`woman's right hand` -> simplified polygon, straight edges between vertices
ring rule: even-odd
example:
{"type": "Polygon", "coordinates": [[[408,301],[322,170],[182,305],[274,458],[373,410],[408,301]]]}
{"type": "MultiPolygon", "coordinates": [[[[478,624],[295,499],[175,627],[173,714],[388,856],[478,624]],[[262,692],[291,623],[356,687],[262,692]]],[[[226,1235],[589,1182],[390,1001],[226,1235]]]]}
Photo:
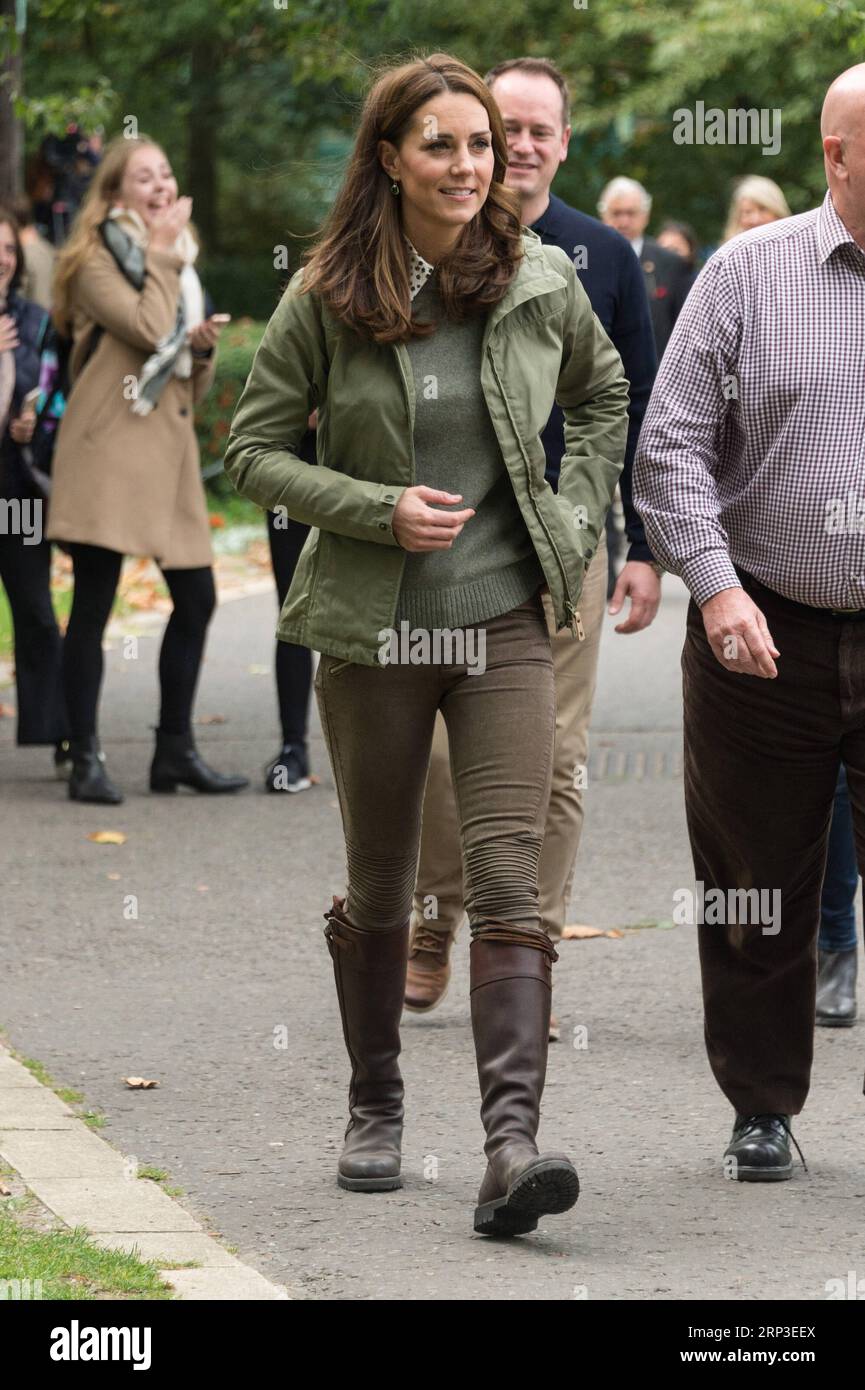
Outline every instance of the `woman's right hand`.
{"type": "Polygon", "coordinates": [[[476,513],[471,507],[455,512],[446,512],[431,504],[451,505],[462,501],[462,495],[436,490],[423,485],[406,488],[394,509],[392,529],[400,545],[407,551],[420,552],[449,549],[467,521],[476,513]]]}
{"type": "Polygon", "coordinates": [[[164,251],[172,250],[177,239],[190,220],[192,209],[192,199],[186,195],[178,198],[174,203],[156,213],[150,224],[149,243],[152,249],[164,251]]]}
{"type": "Polygon", "coordinates": [[[14,350],[19,344],[19,340],[15,320],[11,315],[4,314],[0,316],[0,351],[14,350]]]}

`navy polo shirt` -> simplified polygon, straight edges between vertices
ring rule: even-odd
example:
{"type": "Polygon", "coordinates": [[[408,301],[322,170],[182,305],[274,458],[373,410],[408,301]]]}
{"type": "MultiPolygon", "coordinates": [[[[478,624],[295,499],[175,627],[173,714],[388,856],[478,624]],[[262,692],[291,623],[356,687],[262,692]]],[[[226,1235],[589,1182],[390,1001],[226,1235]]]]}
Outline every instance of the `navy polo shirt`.
{"type": "MultiPolygon", "coordinates": [[[[620,482],[630,560],[650,561],[653,557],[646,540],[643,524],[632,502],[632,470],[637,441],[657,368],[657,357],[642,267],[629,242],[611,227],[571,207],[551,193],[548,208],[531,227],[545,244],[558,246],[570,257],[598,318],[621,357],[630,388],[629,425],[625,460],[620,482]]],[[[565,452],[563,411],[556,405],[541,437],[547,458],[546,478],[557,492],[561,458],[565,452]]]]}

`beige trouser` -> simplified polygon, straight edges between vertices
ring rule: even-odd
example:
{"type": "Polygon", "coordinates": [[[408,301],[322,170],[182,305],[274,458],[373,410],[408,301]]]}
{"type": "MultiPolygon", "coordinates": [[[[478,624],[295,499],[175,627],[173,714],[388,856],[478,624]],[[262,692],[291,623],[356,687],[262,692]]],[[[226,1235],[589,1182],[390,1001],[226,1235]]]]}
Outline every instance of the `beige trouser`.
{"type": "MultiPolygon", "coordinates": [[[[607,568],[606,542],[604,536],[588,569],[579,604],[586,639],[580,643],[567,628],[556,633],[551,599],[545,593],[544,603],[553,656],[556,705],[555,741],[552,785],[539,868],[539,907],[542,925],[554,942],[560,940],[570,897],[583,820],[582,788],[585,784],[589,724],[595,688],[602,623],[606,602],[607,568]]],[[[440,711],[436,718],[424,801],[420,852],[412,915],[412,929],[423,922],[456,935],[465,915],[459,827],[450,762],[447,729],[440,711]]]]}

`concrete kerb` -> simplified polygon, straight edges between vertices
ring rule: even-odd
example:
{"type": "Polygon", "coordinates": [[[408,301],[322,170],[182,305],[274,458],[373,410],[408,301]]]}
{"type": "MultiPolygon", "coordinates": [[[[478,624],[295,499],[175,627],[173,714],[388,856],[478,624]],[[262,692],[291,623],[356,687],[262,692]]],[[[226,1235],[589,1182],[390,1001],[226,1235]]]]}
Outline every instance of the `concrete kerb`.
{"type": "Polygon", "coordinates": [[[64,1225],[85,1227],[95,1244],[136,1252],[141,1259],[156,1261],[161,1278],[173,1288],[180,1300],[290,1300],[291,1294],[224,1249],[178,1202],[167,1195],[155,1182],[138,1179],[133,1165],[109,1143],[89,1129],[67,1104],[41,1083],[0,1042],[0,1155],[34,1194],[64,1225]],[[195,1267],[177,1270],[160,1267],[160,1263],[195,1262],[195,1267]]]}

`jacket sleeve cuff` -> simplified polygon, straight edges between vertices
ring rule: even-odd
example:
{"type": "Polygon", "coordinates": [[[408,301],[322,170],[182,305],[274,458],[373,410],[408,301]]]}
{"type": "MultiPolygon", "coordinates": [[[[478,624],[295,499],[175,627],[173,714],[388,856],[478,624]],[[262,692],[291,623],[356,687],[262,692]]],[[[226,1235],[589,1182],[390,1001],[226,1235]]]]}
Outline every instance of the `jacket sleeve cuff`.
{"type": "Polygon", "coordinates": [[[717,593],[725,589],[742,586],[728,553],[721,550],[713,550],[702,554],[686,562],[680,571],[680,576],[690,591],[696,604],[701,607],[717,593]]]}
{"type": "Polygon", "coordinates": [[[379,490],[379,494],[373,503],[374,511],[374,520],[376,528],[379,532],[386,533],[378,537],[382,542],[399,546],[400,544],[393,530],[393,514],[396,506],[405,490],[405,486],[394,487],[390,485],[382,484],[379,490]]]}

